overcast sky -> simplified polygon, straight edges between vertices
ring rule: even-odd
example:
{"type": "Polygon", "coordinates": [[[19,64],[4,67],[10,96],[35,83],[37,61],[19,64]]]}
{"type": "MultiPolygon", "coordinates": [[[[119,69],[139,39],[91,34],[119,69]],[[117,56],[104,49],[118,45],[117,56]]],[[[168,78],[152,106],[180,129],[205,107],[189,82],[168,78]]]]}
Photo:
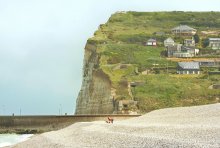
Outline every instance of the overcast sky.
{"type": "Polygon", "coordinates": [[[171,11],[175,10],[196,11],[220,11],[220,0],[169,0],[156,0],[152,1],[144,0],[82,0],[78,1],[70,0],[0,0],[0,115],[11,115],[13,112],[15,115],[24,114],[56,114],[63,113],[73,114],[75,109],[75,102],[81,85],[84,48],[87,39],[92,36],[94,32],[101,23],[105,23],[112,14],[117,11],[126,11],[130,10],[139,11],[171,11]]]}

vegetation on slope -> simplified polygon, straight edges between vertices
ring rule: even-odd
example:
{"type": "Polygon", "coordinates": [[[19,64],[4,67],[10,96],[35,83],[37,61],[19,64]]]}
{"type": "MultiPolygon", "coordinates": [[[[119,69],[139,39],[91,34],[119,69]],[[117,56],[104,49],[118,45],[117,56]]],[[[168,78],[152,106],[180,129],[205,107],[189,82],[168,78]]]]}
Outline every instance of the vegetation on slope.
{"type": "MultiPolygon", "coordinates": [[[[138,106],[141,112],[145,112],[161,108],[179,106],[186,106],[204,104],[218,102],[218,98],[220,98],[220,90],[208,89],[208,87],[215,83],[220,83],[220,75],[213,75],[209,76],[205,68],[202,75],[190,75],[184,76],[176,75],[176,67],[177,63],[166,59],[163,53],[164,49],[163,42],[167,37],[172,37],[176,41],[181,43],[184,37],[173,36],[170,32],[171,29],[181,24],[188,25],[198,30],[200,36],[201,36],[200,32],[206,30],[220,30],[220,12],[132,12],[122,13],[124,12],[112,15],[108,22],[105,24],[100,25],[99,29],[95,32],[94,37],[88,40],[87,46],[95,46],[100,58],[99,61],[100,63],[98,69],[100,69],[108,75],[112,83],[112,87],[116,89],[117,99],[131,99],[127,91],[129,82],[135,82],[133,81],[143,82],[144,84],[133,89],[133,98],[138,101],[138,106]],[[144,46],[144,44],[148,39],[153,37],[157,39],[158,43],[158,47],[144,46]],[[148,75],[141,75],[142,71],[149,71],[148,75]],[[163,32],[166,34],[158,35],[154,32],[163,32]]],[[[206,37],[202,37],[196,45],[201,48],[206,37]]],[[[205,53],[210,53],[210,49],[204,48],[200,50],[205,53]]],[[[210,57],[220,57],[217,52],[210,57]]]]}

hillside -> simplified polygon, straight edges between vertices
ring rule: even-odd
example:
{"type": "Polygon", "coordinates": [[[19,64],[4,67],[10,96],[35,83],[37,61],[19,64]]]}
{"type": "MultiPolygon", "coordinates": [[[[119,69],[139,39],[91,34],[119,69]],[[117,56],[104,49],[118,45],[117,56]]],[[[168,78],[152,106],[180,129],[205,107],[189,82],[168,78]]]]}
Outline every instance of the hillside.
{"type": "Polygon", "coordinates": [[[84,71],[82,87],[77,100],[76,114],[98,114],[121,113],[142,113],[157,109],[170,107],[199,105],[219,102],[220,94],[219,89],[207,89],[214,84],[220,84],[220,75],[210,75],[209,71],[219,71],[218,66],[214,67],[201,67],[201,74],[197,75],[180,75],[176,74],[177,61],[183,61],[199,59],[203,59],[210,60],[215,59],[219,60],[220,56],[219,50],[214,50],[204,46],[206,40],[210,37],[220,37],[220,12],[118,12],[111,16],[107,23],[101,24],[98,30],[94,33],[94,37],[88,39],[85,49],[84,66],[84,71]],[[171,29],[181,24],[188,25],[193,28],[195,28],[200,39],[196,46],[200,50],[200,54],[193,58],[167,58],[164,53],[166,49],[162,43],[166,38],[171,37],[178,43],[182,43],[185,38],[192,38],[188,36],[177,36],[171,33],[171,29]],[[157,46],[144,46],[149,38],[155,38],[157,41],[157,46]],[[203,31],[210,32],[216,32],[211,34],[204,34],[203,31]]]}

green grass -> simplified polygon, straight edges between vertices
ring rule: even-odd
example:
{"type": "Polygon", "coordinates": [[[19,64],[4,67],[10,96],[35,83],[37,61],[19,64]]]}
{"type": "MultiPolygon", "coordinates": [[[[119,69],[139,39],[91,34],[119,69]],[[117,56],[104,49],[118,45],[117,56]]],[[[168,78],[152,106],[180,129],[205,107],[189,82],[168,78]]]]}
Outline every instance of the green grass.
{"type": "Polygon", "coordinates": [[[216,99],[220,94],[219,90],[208,89],[209,86],[216,82],[220,83],[220,78],[215,76],[211,76],[210,80],[207,79],[202,75],[199,76],[191,75],[184,77],[182,77],[178,75],[173,75],[175,76],[161,74],[159,75],[137,76],[131,78],[135,81],[141,80],[145,82],[144,86],[139,86],[135,88],[135,92],[136,96],[135,97],[139,102],[140,109],[144,112],[149,111],[153,108],[157,109],[157,107],[160,108],[180,106],[185,106],[198,105],[217,102],[216,99]]]}
{"type": "Polygon", "coordinates": [[[164,51],[164,47],[157,47],[145,46],[137,44],[128,44],[122,43],[124,44],[110,44],[104,45],[105,50],[100,54],[105,57],[105,62],[102,58],[103,61],[102,62],[106,64],[115,64],[120,63],[129,64],[133,64],[137,65],[143,69],[154,67],[155,63],[158,66],[164,67],[169,62],[169,64],[174,66],[176,64],[169,61],[168,61],[164,58],[161,57],[161,52],[164,51]]]}

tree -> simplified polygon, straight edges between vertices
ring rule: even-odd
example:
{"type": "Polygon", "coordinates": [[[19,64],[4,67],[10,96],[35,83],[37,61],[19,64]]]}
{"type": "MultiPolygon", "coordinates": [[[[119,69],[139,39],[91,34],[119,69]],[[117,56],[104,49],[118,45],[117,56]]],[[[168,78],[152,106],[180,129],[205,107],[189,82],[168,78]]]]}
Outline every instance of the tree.
{"type": "Polygon", "coordinates": [[[207,38],[203,40],[203,47],[206,48],[209,44],[209,39],[207,38]]]}
{"type": "Polygon", "coordinates": [[[196,34],[192,37],[194,37],[195,43],[199,43],[200,39],[198,35],[199,34],[196,34]]]}

